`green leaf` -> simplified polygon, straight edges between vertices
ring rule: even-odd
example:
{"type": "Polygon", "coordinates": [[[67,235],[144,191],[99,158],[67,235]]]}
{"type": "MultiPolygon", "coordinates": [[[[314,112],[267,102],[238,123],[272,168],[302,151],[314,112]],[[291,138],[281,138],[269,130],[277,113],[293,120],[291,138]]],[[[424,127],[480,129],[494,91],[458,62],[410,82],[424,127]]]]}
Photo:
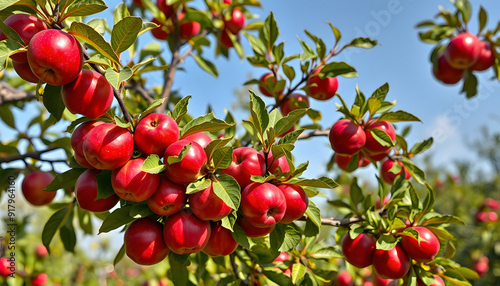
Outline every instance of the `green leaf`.
{"type": "Polygon", "coordinates": [[[161,99],[154,100],[141,114],[140,119],[142,119],[148,115],[154,112],[154,110],[163,104],[165,100],[165,98],[161,98],[161,99]]]}
{"type": "Polygon", "coordinates": [[[21,37],[17,32],[17,31],[12,28],[12,27],[5,25],[2,21],[0,24],[0,29],[6,38],[13,40],[22,46],[27,46],[27,42],[26,44],[21,37]]]}
{"type": "Polygon", "coordinates": [[[61,227],[59,231],[60,238],[63,243],[65,250],[69,251],[70,252],[74,252],[74,247],[76,246],[76,242],[77,240],[75,230],[72,223],[73,219],[73,212],[71,212],[65,222],[61,227]]]}
{"type": "Polygon", "coordinates": [[[115,89],[119,90],[121,86],[123,81],[126,81],[132,77],[133,73],[130,67],[124,67],[119,73],[112,69],[113,68],[108,68],[105,72],[105,76],[108,81],[115,89]]]}
{"type": "Polygon", "coordinates": [[[188,109],[187,109],[189,101],[190,100],[192,96],[190,95],[188,95],[177,102],[176,105],[175,105],[171,115],[174,120],[179,124],[182,120],[183,116],[187,113],[188,109]]]}
{"type": "Polygon", "coordinates": [[[225,147],[217,149],[216,149],[213,154],[212,159],[213,162],[216,170],[224,169],[228,168],[231,164],[232,162],[233,152],[232,147],[225,147]]]}
{"type": "MultiPolygon", "coordinates": [[[[20,1],[18,0],[1,0],[0,3],[0,11],[5,9],[6,8],[15,4],[20,1]]],[[[33,2],[32,0],[31,2],[33,2]]]]}
{"type": "Polygon", "coordinates": [[[334,189],[340,185],[337,183],[332,179],[328,177],[323,176],[317,179],[299,179],[295,178],[288,181],[288,183],[298,185],[304,187],[314,187],[319,188],[334,189]]]}
{"type": "Polygon", "coordinates": [[[239,245],[246,249],[250,249],[250,243],[249,239],[244,231],[238,224],[234,224],[232,235],[233,237],[239,245]]]}
{"type": "Polygon", "coordinates": [[[263,138],[263,135],[268,126],[269,122],[269,115],[266,108],[265,102],[258,96],[252,91],[248,91],[250,92],[250,107],[253,123],[261,139],[263,138]]]}
{"type": "Polygon", "coordinates": [[[435,202],[435,193],[433,189],[427,184],[425,184],[427,191],[427,195],[423,203],[423,210],[422,208],[421,216],[424,215],[432,210],[434,206],[435,202]]]}
{"type": "MultiPolygon", "coordinates": [[[[279,248],[278,251],[283,252],[287,252],[292,250],[296,248],[296,246],[300,243],[302,236],[302,232],[300,228],[294,223],[292,223],[285,225],[281,224],[277,224],[276,228],[284,228],[284,237],[282,243],[279,248]]],[[[271,233],[271,237],[273,235],[272,231],[271,233]]]]}
{"type": "Polygon", "coordinates": [[[242,32],[248,40],[255,54],[261,56],[265,56],[266,54],[266,46],[261,39],[258,38],[244,31],[242,32]]]}
{"type": "Polygon", "coordinates": [[[215,151],[219,149],[224,147],[228,143],[233,139],[231,138],[224,138],[220,139],[216,139],[210,142],[209,143],[205,148],[206,156],[207,154],[208,161],[212,160],[213,154],[215,151]]]}
{"type": "Polygon", "coordinates": [[[2,41],[0,41],[0,71],[5,69],[8,57],[15,51],[16,51],[21,48],[22,48],[21,44],[13,40],[9,39],[2,41]]]}
{"type": "Polygon", "coordinates": [[[458,224],[465,225],[465,223],[461,218],[451,215],[441,215],[439,216],[435,216],[427,219],[421,223],[421,225],[426,226],[439,226],[443,224],[458,224]]]}
{"type": "Polygon", "coordinates": [[[261,32],[261,37],[267,48],[269,51],[271,48],[274,44],[279,34],[279,30],[276,21],[272,12],[270,12],[269,16],[265,19],[264,25],[261,32]]]}
{"type": "Polygon", "coordinates": [[[394,248],[397,244],[398,242],[398,238],[394,236],[385,234],[382,234],[378,239],[376,243],[376,249],[386,250],[390,250],[394,248]]]}
{"type": "Polygon", "coordinates": [[[283,270],[274,268],[267,268],[262,270],[262,274],[264,275],[270,280],[278,285],[283,286],[291,286],[295,285],[292,282],[291,278],[285,274],[284,274],[283,270]]]}
{"type": "Polygon", "coordinates": [[[327,22],[331,28],[334,34],[335,38],[335,43],[336,45],[341,38],[341,33],[339,29],[333,26],[331,22],[327,22]]]}
{"type": "Polygon", "coordinates": [[[357,47],[361,48],[370,49],[377,45],[379,43],[376,41],[366,37],[359,37],[354,39],[350,42],[350,43],[344,46],[344,48],[349,47],[357,47]]]}
{"type": "Polygon", "coordinates": [[[295,285],[300,285],[300,282],[303,281],[304,278],[306,273],[306,267],[302,264],[298,263],[294,263],[292,267],[291,277],[292,279],[292,283],[295,285]]]}
{"type": "Polygon", "coordinates": [[[405,157],[403,157],[402,160],[401,160],[406,169],[410,172],[411,176],[416,179],[419,183],[424,184],[426,180],[426,176],[424,171],[422,170],[412,162],[412,161],[405,157]]]}
{"type": "Polygon", "coordinates": [[[381,145],[387,147],[391,147],[395,145],[395,143],[393,142],[391,137],[386,132],[382,130],[377,128],[370,129],[370,131],[373,138],[381,145]]]}
{"type": "Polygon", "coordinates": [[[65,224],[67,219],[71,213],[73,209],[71,206],[69,206],[55,212],[48,220],[44,226],[42,233],[42,242],[45,247],[50,251],[50,244],[55,234],[61,227],[61,226],[65,224]]]}
{"type": "Polygon", "coordinates": [[[76,182],[78,178],[82,173],[86,171],[86,169],[80,168],[73,168],[75,169],[70,169],[67,171],[63,173],[57,174],[52,182],[48,185],[47,186],[44,191],[51,192],[70,187],[74,187],[76,182]]]}
{"type": "Polygon", "coordinates": [[[62,86],[54,86],[46,84],[44,89],[43,96],[43,101],[44,105],[51,114],[59,121],[62,117],[65,107],[61,94],[62,86]]]}
{"type": "Polygon", "coordinates": [[[184,138],[190,135],[201,132],[214,132],[226,129],[234,125],[235,124],[229,124],[222,120],[215,118],[213,111],[207,114],[196,118],[187,123],[182,129],[181,138],[184,138]]]}
{"type": "Polygon", "coordinates": [[[138,34],[142,27],[142,19],[139,17],[135,17],[129,16],[122,19],[114,25],[111,35],[111,45],[116,54],[119,54],[127,49],[134,44],[137,38],[138,34]]]}
{"type": "MultiPolygon", "coordinates": [[[[94,48],[100,53],[113,62],[121,66],[119,58],[112,47],[104,38],[104,37],[88,25],[78,22],[72,22],[68,32],[79,39],[84,41],[89,44],[94,48]]],[[[86,2],[85,0],[80,2],[86,2]]]]}
{"type": "Polygon", "coordinates": [[[367,102],[367,106],[370,116],[373,117],[373,116],[382,106],[382,102],[377,98],[368,98],[367,102]]]}
{"type": "Polygon", "coordinates": [[[204,190],[212,185],[212,181],[208,179],[203,178],[199,180],[197,180],[189,184],[186,189],[186,194],[188,195],[196,193],[204,190]]]}
{"type": "Polygon", "coordinates": [[[410,151],[411,154],[419,154],[425,151],[431,147],[433,143],[433,139],[431,136],[431,138],[424,140],[415,144],[410,151]]]}
{"type": "Polygon", "coordinates": [[[224,203],[235,210],[239,208],[241,197],[241,190],[239,185],[235,179],[231,176],[227,175],[221,175],[215,179],[213,183],[213,190],[216,195],[224,201],[224,203]]]}
{"type": "Polygon", "coordinates": [[[365,199],[365,198],[362,191],[357,182],[357,177],[355,177],[352,182],[350,186],[350,196],[351,200],[355,206],[357,205],[365,199]]]}
{"type": "Polygon", "coordinates": [[[98,234],[105,233],[106,233],[113,230],[125,225],[133,221],[135,219],[129,215],[132,206],[123,206],[117,209],[116,209],[107,216],[104,220],[99,230],[98,234]]]}
{"type": "Polygon", "coordinates": [[[388,93],[389,89],[389,85],[388,83],[384,83],[383,85],[376,89],[373,93],[370,98],[374,98],[379,99],[382,103],[385,99],[385,98],[388,93]]]}
{"type": "Polygon", "coordinates": [[[472,7],[469,1],[467,0],[452,0],[452,2],[457,8],[461,13],[462,17],[464,23],[467,23],[470,19],[472,11],[472,7]]]}
{"type": "Polygon", "coordinates": [[[465,93],[467,98],[471,98],[477,95],[477,91],[478,81],[476,76],[469,70],[467,70],[463,81],[462,93],[465,93]]]}
{"type": "Polygon", "coordinates": [[[115,257],[113,261],[113,265],[116,266],[116,264],[122,260],[125,255],[125,245],[123,244],[118,252],[115,257]]]}
{"type": "Polygon", "coordinates": [[[210,61],[204,58],[199,55],[194,55],[193,57],[198,65],[204,70],[216,78],[218,77],[218,70],[216,66],[210,61]]]}
{"type": "Polygon", "coordinates": [[[384,120],[389,122],[416,121],[421,122],[421,120],[412,114],[409,113],[405,111],[399,110],[400,111],[388,112],[387,112],[381,115],[378,120],[384,120]]]}
{"type": "Polygon", "coordinates": [[[154,213],[149,207],[146,202],[141,202],[143,203],[140,203],[132,205],[132,207],[129,213],[130,216],[134,218],[142,218],[154,215],[154,213]]]}
{"type": "Polygon", "coordinates": [[[103,11],[108,8],[103,0],[79,0],[74,2],[66,9],[68,10],[62,12],[62,18],[65,19],[69,17],[83,16],[87,16],[95,14],[103,11]]]}
{"type": "Polygon", "coordinates": [[[486,25],[487,21],[487,13],[485,9],[481,6],[480,5],[479,20],[479,30],[478,34],[483,30],[486,25]]]}
{"type": "Polygon", "coordinates": [[[302,52],[300,55],[300,61],[302,61],[303,62],[308,60],[317,58],[317,56],[313,49],[306,43],[303,41],[299,39],[298,39],[302,47],[302,52]]]}
{"type": "Polygon", "coordinates": [[[318,76],[322,79],[325,78],[329,78],[338,76],[342,76],[347,78],[358,77],[357,72],[355,68],[348,64],[344,62],[331,62],[323,67],[320,72],[318,76]]]}
{"type": "Polygon", "coordinates": [[[15,121],[14,117],[9,107],[9,105],[0,105],[0,119],[2,119],[3,123],[16,130],[15,121]]]}
{"type": "Polygon", "coordinates": [[[152,174],[156,174],[160,173],[164,171],[166,167],[161,161],[159,156],[155,154],[153,154],[148,156],[139,170],[152,174]]]}
{"type": "Polygon", "coordinates": [[[192,143],[191,142],[187,144],[183,146],[183,147],[177,156],[169,156],[168,158],[164,158],[165,164],[171,165],[172,164],[178,163],[182,161],[189,151],[191,147],[192,143]]]}
{"type": "Polygon", "coordinates": [[[314,202],[310,201],[307,209],[306,210],[305,214],[319,229],[321,226],[321,216],[320,209],[316,206],[314,202]]]}
{"type": "Polygon", "coordinates": [[[93,234],[93,229],[91,213],[90,211],[84,210],[80,208],[77,208],[79,225],[82,230],[83,230],[85,234],[93,234]]]}
{"type": "Polygon", "coordinates": [[[307,109],[298,109],[291,112],[286,116],[278,120],[274,126],[275,134],[276,137],[279,137],[290,130],[290,128],[296,124],[307,112],[307,109]]]}
{"type": "Polygon", "coordinates": [[[130,17],[130,13],[126,4],[124,3],[119,3],[115,9],[113,15],[113,24],[115,25],[120,21],[126,17],[130,17]]]}

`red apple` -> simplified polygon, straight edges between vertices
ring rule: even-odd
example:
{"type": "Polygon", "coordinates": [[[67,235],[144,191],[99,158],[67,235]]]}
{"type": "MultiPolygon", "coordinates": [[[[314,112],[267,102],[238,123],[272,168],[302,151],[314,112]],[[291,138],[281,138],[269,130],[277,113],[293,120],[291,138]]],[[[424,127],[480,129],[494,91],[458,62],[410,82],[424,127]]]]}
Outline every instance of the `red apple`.
{"type": "Polygon", "coordinates": [[[486,275],[489,270],[489,258],[485,256],[482,256],[474,262],[473,269],[482,277],[486,275]]]}
{"type": "Polygon", "coordinates": [[[133,153],[134,143],[134,139],[128,130],[111,123],[103,123],[95,127],[87,133],[83,143],[83,152],[86,159],[90,165],[97,169],[106,170],[113,170],[119,168],[129,161],[133,153]]]}
{"type": "Polygon", "coordinates": [[[145,160],[146,159],[140,157],[131,160],[121,167],[112,171],[111,181],[113,189],[119,197],[125,200],[136,202],[141,202],[150,198],[155,192],[159,186],[160,178],[160,174],[151,174],[140,170],[145,160]]]}
{"type": "Polygon", "coordinates": [[[238,244],[233,237],[231,231],[221,226],[221,222],[211,222],[211,232],[210,237],[206,246],[201,250],[206,254],[213,257],[220,256],[225,256],[230,254],[234,252],[237,248],[238,244]]]}
{"type": "Polygon", "coordinates": [[[383,278],[378,275],[374,274],[373,277],[373,286],[387,286],[390,285],[388,284],[394,280],[391,279],[387,279],[383,278]]]}
{"type": "Polygon", "coordinates": [[[259,85],[259,89],[262,94],[269,97],[273,97],[276,95],[281,95],[284,90],[284,88],[274,93],[272,89],[273,87],[276,83],[276,78],[275,78],[273,73],[271,72],[261,76],[260,80],[266,87],[259,85]],[[270,89],[272,90],[268,90],[268,86],[270,89]]]}
{"type": "Polygon", "coordinates": [[[164,14],[167,19],[171,17],[174,9],[173,5],[169,5],[167,4],[167,0],[157,0],[157,6],[160,11],[164,13],[164,14]]]}
{"type": "Polygon", "coordinates": [[[11,264],[11,262],[8,258],[4,257],[0,257],[0,275],[4,277],[8,277],[11,273],[15,272],[15,266],[16,264],[14,260],[11,264]]]}
{"type": "Polygon", "coordinates": [[[49,204],[53,200],[56,195],[56,192],[45,192],[44,189],[53,181],[54,177],[51,173],[46,172],[42,171],[35,171],[25,176],[21,186],[23,194],[26,200],[31,204],[35,206],[40,206],[49,204]]]}
{"type": "Polygon", "coordinates": [[[334,124],[331,129],[329,135],[329,139],[332,149],[337,153],[344,155],[352,155],[360,151],[364,146],[366,142],[366,135],[362,127],[348,119],[341,119],[334,124]]]}
{"type": "Polygon", "coordinates": [[[482,71],[483,71],[489,68],[494,65],[495,61],[495,53],[489,42],[481,41],[480,44],[480,52],[477,60],[470,68],[471,70],[482,71]]]}
{"type": "Polygon", "coordinates": [[[475,218],[476,222],[481,223],[485,223],[489,221],[488,215],[489,214],[483,211],[478,211],[475,216],[475,218]]]}
{"type": "MultiPolygon", "coordinates": [[[[47,25],[41,20],[34,16],[20,13],[11,15],[5,19],[3,23],[13,29],[20,37],[24,41],[24,46],[28,45],[32,37],[39,32],[47,29],[47,25]]],[[[19,63],[27,63],[27,53],[24,51],[12,55],[11,57],[12,61],[19,63]]],[[[8,38],[0,31],[0,41],[8,38]]]]}
{"type": "Polygon", "coordinates": [[[170,250],[165,243],[163,236],[163,225],[151,217],[145,217],[134,221],[129,225],[124,235],[124,243],[127,256],[137,263],[143,265],[152,265],[161,262],[168,254],[170,250]]]}
{"type": "Polygon", "coordinates": [[[287,224],[292,222],[302,217],[307,209],[309,200],[307,195],[304,190],[300,186],[292,184],[282,184],[277,187],[283,192],[286,202],[286,210],[284,215],[280,222],[280,223],[287,224]]]}
{"type": "Polygon", "coordinates": [[[497,200],[490,198],[485,198],[482,204],[482,208],[488,208],[492,210],[498,210],[499,208],[499,202],[497,200]]]}
{"type": "Polygon", "coordinates": [[[159,26],[150,30],[153,36],[154,37],[159,40],[167,40],[170,34],[173,32],[171,27],[169,27],[156,19],[154,19],[151,21],[159,26]]]}
{"type": "Polygon", "coordinates": [[[356,238],[352,239],[350,235],[346,234],[342,240],[342,252],[345,258],[349,263],[358,268],[363,268],[368,266],[372,264],[372,258],[374,253],[376,249],[376,240],[370,235],[366,233],[360,233],[356,238]]]}
{"type": "Polygon", "coordinates": [[[351,275],[346,271],[341,271],[337,276],[335,280],[336,283],[333,285],[340,286],[354,286],[354,283],[351,275]]]}
{"type": "Polygon", "coordinates": [[[38,258],[42,258],[48,256],[48,252],[47,248],[44,245],[40,244],[42,245],[38,245],[36,249],[36,255],[38,258]]]}
{"type": "Polygon", "coordinates": [[[204,169],[207,162],[207,157],[205,151],[198,143],[187,140],[180,140],[172,144],[165,150],[164,159],[166,163],[168,159],[171,156],[175,157],[179,155],[184,146],[190,145],[189,150],[181,161],[166,165],[165,173],[168,179],[177,184],[186,185],[196,180],[205,174],[205,170],[204,169]]]}
{"type": "Polygon", "coordinates": [[[83,150],[83,146],[84,140],[89,132],[95,127],[99,125],[105,123],[101,121],[89,121],[83,123],[76,128],[71,136],[71,146],[75,153],[74,156],[77,163],[83,167],[88,168],[93,168],[87,160],[84,155],[83,150]]]}
{"type": "Polygon", "coordinates": [[[250,223],[257,227],[265,228],[280,222],[284,215],[286,210],[286,199],[282,191],[274,185],[269,183],[257,183],[255,182],[250,184],[242,191],[240,208],[243,215],[247,220],[250,223]]]}
{"type": "MultiPolygon", "coordinates": [[[[267,169],[271,174],[278,174],[280,169],[282,173],[285,173],[290,172],[290,167],[288,162],[286,158],[286,156],[279,157],[276,160],[271,152],[268,154],[266,163],[267,169]]],[[[259,155],[260,153],[262,157],[265,157],[263,151],[259,151],[259,155]]]]}
{"type": "Polygon", "coordinates": [[[417,226],[411,228],[419,233],[419,241],[411,236],[403,236],[401,241],[403,249],[411,258],[420,263],[423,263],[432,261],[440,249],[440,243],[438,238],[432,231],[425,227],[417,226]]]}
{"type": "Polygon", "coordinates": [[[187,201],[186,187],[181,185],[175,184],[171,182],[166,178],[162,176],[158,187],[154,194],[146,201],[150,209],[157,214],[163,216],[168,216],[178,212],[183,208],[187,201]]]}
{"type": "Polygon", "coordinates": [[[34,74],[43,81],[54,86],[59,86],[67,84],[74,80],[80,73],[84,63],[82,48],[78,41],[71,35],[61,30],[48,29],[41,31],[34,35],[28,45],[27,58],[30,66],[34,74]]]}
{"type": "Polygon", "coordinates": [[[245,17],[243,13],[243,12],[236,8],[232,10],[231,17],[228,19],[224,19],[224,24],[225,28],[229,30],[231,33],[236,34],[245,27],[245,17]]]}
{"type": "Polygon", "coordinates": [[[465,69],[457,69],[450,66],[443,55],[438,57],[437,62],[433,67],[433,74],[435,78],[446,84],[455,84],[459,82],[463,77],[465,73],[465,69]]]}
{"type": "Polygon", "coordinates": [[[163,113],[151,113],[139,121],[134,132],[134,140],[135,144],[140,151],[146,155],[155,154],[159,156],[163,156],[167,147],[179,139],[179,129],[177,124],[173,118],[163,113]]]}
{"type": "Polygon", "coordinates": [[[311,74],[307,80],[306,86],[308,94],[311,97],[318,100],[327,100],[333,97],[336,93],[338,89],[338,80],[336,77],[326,78],[320,79],[319,74],[322,68],[318,68],[311,74]]]}
{"type": "Polygon", "coordinates": [[[205,133],[203,132],[198,132],[200,133],[195,133],[188,136],[181,138],[183,139],[198,143],[202,148],[206,148],[211,141],[212,143],[212,138],[205,133]]]}
{"type": "Polygon", "coordinates": [[[488,219],[490,222],[494,222],[498,221],[498,214],[495,212],[491,212],[493,211],[489,212],[488,213],[488,219]]]}
{"type": "Polygon", "coordinates": [[[378,142],[373,136],[371,131],[375,129],[380,130],[386,133],[390,138],[394,142],[396,138],[395,130],[393,126],[390,122],[382,120],[375,120],[370,123],[364,127],[364,131],[366,136],[366,142],[364,146],[364,149],[371,154],[378,154],[387,152],[393,146],[385,146],[378,142]]]}
{"type": "Polygon", "coordinates": [[[376,162],[381,161],[387,158],[387,157],[391,152],[392,149],[390,149],[385,152],[376,154],[372,154],[372,153],[365,151],[367,150],[362,150],[363,157],[371,161],[376,162]]]}
{"type": "Polygon", "coordinates": [[[166,218],[163,230],[163,234],[165,242],[172,251],[178,254],[195,253],[201,251],[208,243],[211,231],[210,222],[199,219],[188,209],[184,209],[179,212],[166,218]]]}
{"type": "Polygon", "coordinates": [[[280,253],[277,258],[273,261],[274,263],[278,262],[289,261],[290,259],[290,257],[288,253],[286,252],[280,252],[280,253]]]}
{"type": "Polygon", "coordinates": [[[97,180],[96,176],[102,172],[94,169],[89,169],[82,173],[77,180],[75,184],[75,188],[74,192],[80,208],[93,212],[102,212],[107,211],[114,207],[118,203],[119,199],[118,195],[114,194],[106,198],[101,198],[96,200],[97,196],[97,180]]]}
{"type": "Polygon", "coordinates": [[[481,42],[474,34],[467,32],[462,32],[453,38],[448,44],[444,52],[445,59],[451,67],[458,69],[466,69],[471,67],[478,59],[481,52],[481,42]]]}
{"type": "Polygon", "coordinates": [[[248,184],[252,183],[251,178],[252,175],[257,176],[264,176],[266,167],[264,159],[262,155],[256,150],[252,148],[248,147],[240,147],[233,150],[232,163],[228,168],[221,170],[222,173],[232,176],[238,183],[243,190],[248,184]]]}
{"type": "MultiPolygon", "coordinates": [[[[225,29],[223,29],[219,31],[218,37],[220,46],[224,49],[228,49],[234,46],[234,44],[230,36],[231,34],[231,32],[225,29]]],[[[236,36],[239,38],[239,35],[236,36]]]]}
{"type": "Polygon", "coordinates": [[[392,185],[393,184],[396,177],[403,172],[405,173],[405,179],[408,180],[411,178],[411,175],[407,169],[406,169],[401,161],[395,161],[391,159],[388,159],[382,164],[381,169],[381,176],[384,181],[388,184],[392,185]],[[396,163],[402,167],[398,173],[394,173],[390,171],[393,167],[393,166],[396,163]]]}
{"type": "Polygon", "coordinates": [[[214,193],[213,188],[213,182],[211,182],[210,186],[203,190],[195,193],[188,195],[188,201],[192,212],[199,218],[203,220],[209,220],[216,221],[220,220],[228,215],[232,210],[225,202],[214,193]]]}
{"type": "Polygon", "coordinates": [[[249,222],[248,221],[248,220],[243,217],[239,217],[237,220],[237,224],[242,228],[246,235],[247,236],[251,238],[255,238],[264,236],[272,232],[275,228],[276,224],[263,228],[254,226],[254,225],[249,222]]]}
{"type": "Polygon", "coordinates": [[[31,285],[34,286],[41,286],[46,285],[48,281],[48,277],[47,274],[43,273],[39,273],[39,274],[35,276],[35,277],[31,279],[31,285]]]}
{"type": "Polygon", "coordinates": [[[30,66],[27,62],[23,63],[12,61],[13,67],[17,74],[24,80],[28,82],[34,83],[38,83],[40,79],[33,73],[30,66]]]}
{"type": "Polygon", "coordinates": [[[178,20],[180,24],[179,28],[180,38],[182,40],[187,41],[198,34],[199,33],[201,28],[200,23],[193,21],[183,20],[183,19],[185,15],[184,13],[180,13],[178,16],[178,20]]]}
{"type": "Polygon", "coordinates": [[[92,119],[95,119],[105,114],[111,106],[113,99],[113,88],[104,76],[97,72],[88,69],[84,69],[75,80],[63,86],[61,94],[64,103],[70,112],[80,114],[92,119]]]}
{"type": "Polygon", "coordinates": [[[398,245],[390,250],[386,250],[378,249],[374,252],[372,261],[373,267],[377,274],[383,278],[390,279],[399,279],[403,277],[408,271],[410,267],[410,261],[408,257],[402,248],[398,245]]]}
{"type": "Polygon", "coordinates": [[[346,155],[348,156],[337,154],[339,153],[335,153],[335,161],[339,168],[345,171],[351,172],[355,170],[359,167],[363,167],[368,165],[370,162],[370,160],[364,157],[359,153],[358,152],[359,158],[358,156],[357,164],[355,164],[353,169],[348,168],[350,163],[353,159],[355,155],[346,155]]]}
{"type": "Polygon", "coordinates": [[[309,103],[308,98],[306,95],[295,93],[293,93],[284,101],[280,104],[280,108],[282,113],[284,116],[288,115],[291,111],[296,110],[301,108],[305,108],[309,107],[309,103]]]}

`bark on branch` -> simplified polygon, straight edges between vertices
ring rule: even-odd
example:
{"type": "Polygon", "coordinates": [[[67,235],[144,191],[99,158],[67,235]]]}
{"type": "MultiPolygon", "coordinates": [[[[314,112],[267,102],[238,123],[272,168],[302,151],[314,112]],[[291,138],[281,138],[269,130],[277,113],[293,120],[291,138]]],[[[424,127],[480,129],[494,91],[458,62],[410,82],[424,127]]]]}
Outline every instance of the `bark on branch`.
{"type": "Polygon", "coordinates": [[[50,162],[68,162],[65,160],[46,160],[41,158],[42,154],[50,152],[58,149],[62,149],[59,147],[49,147],[48,149],[37,151],[30,152],[23,154],[11,156],[3,157],[0,158],[0,163],[4,163],[11,162],[19,160],[23,160],[27,158],[30,158],[43,161],[50,162]]]}
{"type": "Polygon", "coordinates": [[[325,129],[327,130],[316,130],[304,133],[303,133],[297,138],[300,140],[309,138],[319,136],[328,136],[330,131],[330,129],[325,129]]]}
{"type": "Polygon", "coordinates": [[[25,100],[31,100],[36,98],[36,96],[35,92],[28,92],[16,89],[4,81],[0,81],[0,105],[1,105],[13,102],[25,100]]]}

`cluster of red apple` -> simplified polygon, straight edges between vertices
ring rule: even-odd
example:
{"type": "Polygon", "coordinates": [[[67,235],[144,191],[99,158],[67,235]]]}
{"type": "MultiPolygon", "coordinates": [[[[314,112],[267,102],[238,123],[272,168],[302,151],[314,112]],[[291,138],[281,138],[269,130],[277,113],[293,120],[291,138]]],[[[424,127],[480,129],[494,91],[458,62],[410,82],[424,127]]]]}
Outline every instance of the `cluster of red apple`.
{"type": "MultiPolygon", "coordinates": [[[[15,262],[12,263],[8,258],[4,257],[0,257],[0,276],[7,277],[11,277],[16,270],[15,266],[15,262]]],[[[31,274],[31,285],[36,286],[42,286],[47,284],[49,278],[47,274],[43,272],[38,272],[31,274]]],[[[45,246],[40,245],[36,247],[35,255],[38,260],[42,259],[48,256],[48,252],[45,246]]]]}
{"type": "Polygon", "coordinates": [[[152,22],[160,26],[151,30],[153,36],[160,40],[166,40],[175,32],[175,28],[173,16],[176,15],[176,19],[179,23],[179,38],[184,41],[187,41],[199,33],[201,28],[200,23],[193,21],[183,21],[184,15],[185,17],[185,12],[181,12],[178,14],[174,14],[174,9],[173,5],[167,5],[166,0],[158,0],[157,5],[158,9],[164,14],[165,18],[163,19],[153,19],[152,22]]]}
{"type": "Polygon", "coordinates": [[[499,209],[499,202],[491,198],[486,198],[483,202],[481,206],[475,216],[475,218],[476,222],[481,223],[485,223],[494,222],[498,221],[498,215],[495,211],[499,209]]]}
{"type": "MultiPolygon", "coordinates": [[[[228,15],[224,15],[223,21],[224,27],[219,31],[218,38],[220,46],[225,49],[228,49],[234,46],[233,42],[230,35],[235,35],[238,40],[240,38],[239,33],[245,26],[246,19],[242,11],[238,8],[234,8],[226,14],[228,15]]],[[[230,5],[232,1],[230,0],[224,0],[223,3],[230,5]]]]}
{"type": "Polygon", "coordinates": [[[495,62],[495,53],[490,42],[480,40],[476,35],[465,31],[460,33],[452,38],[442,53],[438,55],[437,59],[433,67],[433,73],[436,78],[437,79],[446,84],[454,84],[459,82],[464,76],[466,70],[477,71],[484,71],[491,67],[495,62]]]}
{"type": "MultiPolygon", "coordinates": [[[[374,279],[373,285],[390,285],[391,280],[398,280],[407,274],[413,261],[417,263],[427,263],[433,260],[440,249],[440,242],[436,235],[428,228],[420,226],[407,227],[407,231],[418,232],[418,239],[404,232],[399,232],[400,240],[392,249],[377,249],[375,237],[367,233],[362,233],[353,238],[349,233],[344,236],[341,245],[344,258],[352,265],[358,268],[364,268],[372,265],[375,275],[378,279],[374,279]]],[[[441,277],[434,275],[435,283],[431,285],[441,286],[445,285],[441,277]]],[[[419,285],[427,285],[419,279],[419,285]]]]}

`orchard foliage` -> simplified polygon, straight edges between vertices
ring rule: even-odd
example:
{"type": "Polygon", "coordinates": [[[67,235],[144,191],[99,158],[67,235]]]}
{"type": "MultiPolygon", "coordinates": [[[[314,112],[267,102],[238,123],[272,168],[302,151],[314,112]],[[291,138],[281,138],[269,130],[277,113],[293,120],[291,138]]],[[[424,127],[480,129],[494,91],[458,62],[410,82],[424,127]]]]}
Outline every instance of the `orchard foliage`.
{"type": "MultiPolygon", "coordinates": [[[[285,53],[285,41],[279,41],[280,30],[272,12],[263,20],[253,19],[248,7],[262,5],[258,0],[207,0],[205,9],[195,8],[190,1],[157,1],[145,0],[119,4],[113,11],[113,24],[91,16],[110,8],[101,0],[69,1],[8,0],[0,2],[1,31],[0,68],[4,73],[3,81],[25,97],[0,104],[0,117],[18,136],[12,142],[0,142],[0,163],[7,163],[0,173],[3,190],[11,178],[23,173],[25,177],[22,188],[26,200],[34,205],[48,205],[51,213],[45,218],[40,240],[51,255],[58,249],[58,236],[66,252],[78,252],[78,234],[93,236],[111,232],[123,234],[125,242],[114,258],[116,269],[126,261],[121,261],[126,255],[139,265],[158,265],[160,279],[167,277],[176,285],[223,284],[321,285],[343,278],[371,280],[359,269],[373,265],[372,281],[380,277],[393,280],[393,285],[429,285],[443,280],[452,285],[468,285],[480,275],[452,260],[456,251],[453,234],[447,230],[453,224],[465,224],[459,217],[438,212],[435,207],[436,193],[424,171],[412,159],[432,147],[432,137],[410,145],[406,138],[410,128],[399,128],[401,122],[419,122],[418,116],[396,108],[396,101],[388,101],[389,83],[384,83],[368,96],[357,87],[349,96],[355,99],[350,107],[337,91],[342,79],[359,76],[354,66],[334,59],[346,49],[370,49],[379,44],[376,40],[363,37],[346,40],[333,24],[327,23],[332,33],[333,45],[306,30],[307,40],[299,39],[301,50],[293,55],[285,53]],[[220,56],[228,58],[232,49],[252,66],[268,69],[263,75],[248,81],[248,118],[238,122],[229,110],[222,120],[212,112],[196,117],[189,114],[190,95],[181,95],[172,90],[175,74],[187,57],[192,57],[201,69],[217,78],[219,72],[211,57],[220,56]],[[309,162],[295,162],[293,151],[297,142],[314,136],[327,136],[334,151],[326,170],[344,170],[348,173],[371,164],[378,168],[376,192],[364,187],[356,177],[340,178],[349,194],[335,196],[341,185],[330,177],[309,178],[304,176],[309,162]],[[38,115],[28,125],[27,130],[17,130],[12,108],[23,110],[27,99],[43,102],[38,115]],[[337,100],[338,122],[323,122],[320,112],[309,107],[309,101],[337,100]],[[323,210],[312,198],[319,196],[333,198],[327,201],[342,217],[322,217],[323,210]],[[18,14],[27,23],[39,23],[31,35],[19,29],[18,14]],[[162,86],[151,86],[149,72],[161,72],[164,80],[162,86]],[[147,32],[158,40],[141,48],[137,42],[147,32]],[[54,38],[67,40],[64,48],[52,52],[54,38]],[[323,240],[324,231],[336,239],[333,246],[323,240]],[[18,144],[28,141],[27,153],[21,154],[18,144]],[[252,51],[247,55],[240,41],[248,41],[252,51]],[[62,151],[58,160],[45,155],[56,150],[62,151]],[[347,276],[338,262],[343,257],[346,261],[347,276]],[[52,167],[51,173],[38,170],[47,163],[52,167]],[[40,130],[38,136],[28,136],[28,131],[36,128],[40,130]],[[53,61],[46,54],[68,55],[53,61]],[[65,133],[55,131],[53,125],[65,127],[65,133]],[[21,160],[24,168],[9,163],[21,160]],[[45,54],[36,50],[45,45],[45,54]]],[[[428,22],[434,31],[422,34],[422,39],[436,43],[464,29],[470,17],[470,8],[465,1],[455,1],[459,12],[441,14],[449,22],[443,26],[428,22]]],[[[27,280],[45,279],[42,272],[25,267],[17,276],[27,280]]],[[[472,97],[473,75],[467,67],[464,89],[472,97]]],[[[486,40],[494,47],[494,32],[485,33],[486,40]]],[[[481,10],[480,22],[485,22],[486,12],[481,10]]]]}

